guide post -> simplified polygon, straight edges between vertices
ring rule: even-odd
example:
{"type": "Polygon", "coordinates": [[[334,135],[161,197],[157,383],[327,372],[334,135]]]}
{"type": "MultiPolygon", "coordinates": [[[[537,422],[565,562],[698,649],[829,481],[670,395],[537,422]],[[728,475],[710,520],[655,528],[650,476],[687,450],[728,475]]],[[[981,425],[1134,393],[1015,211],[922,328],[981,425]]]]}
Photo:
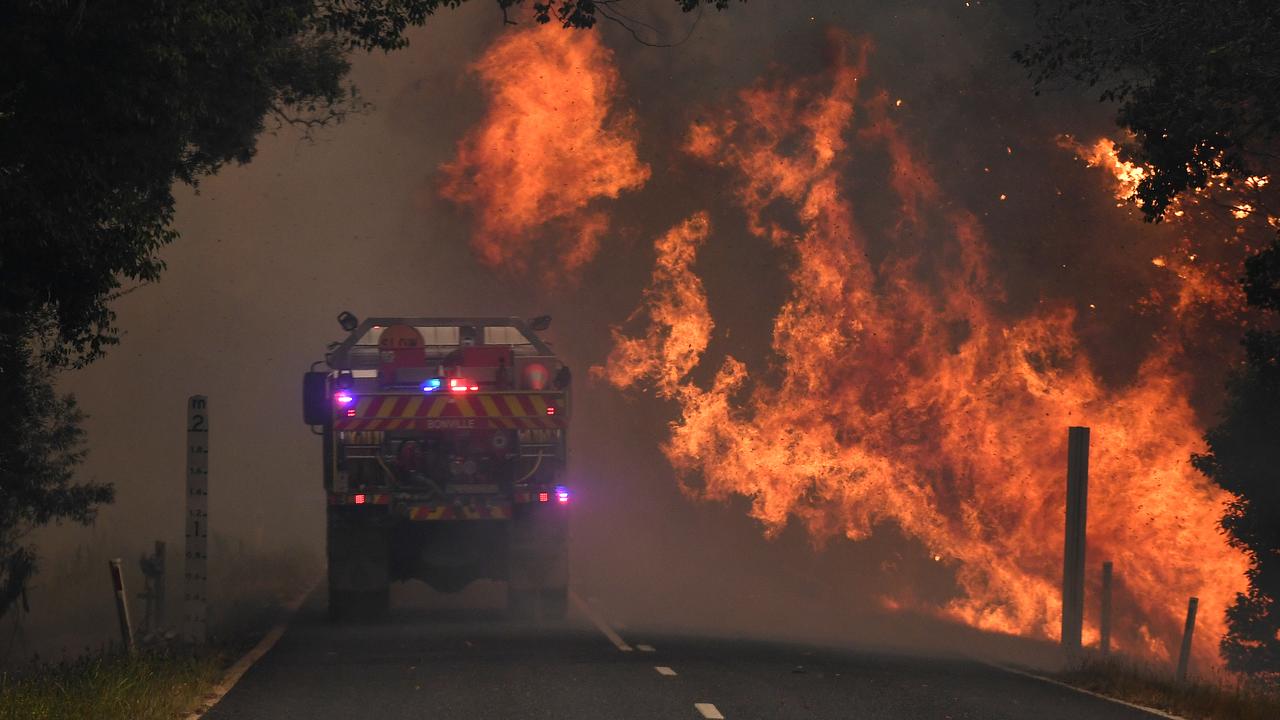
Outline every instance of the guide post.
{"type": "Polygon", "coordinates": [[[195,394],[188,399],[187,426],[187,447],[185,553],[183,620],[184,635],[197,644],[206,640],[208,611],[207,594],[208,484],[208,433],[209,421],[207,397],[195,394]]]}

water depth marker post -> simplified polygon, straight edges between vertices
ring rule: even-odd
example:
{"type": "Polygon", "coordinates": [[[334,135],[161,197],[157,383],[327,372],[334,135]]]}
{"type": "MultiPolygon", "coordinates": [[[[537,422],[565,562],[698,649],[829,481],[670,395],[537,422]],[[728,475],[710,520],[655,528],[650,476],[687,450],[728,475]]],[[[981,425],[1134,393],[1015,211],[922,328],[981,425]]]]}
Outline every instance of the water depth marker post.
{"type": "Polygon", "coordinates": [[[208,435],[209,421],[207,396],[193,395],[188,399],[187,414],[187,445],[185,555],[183,618],[184,635],[196,643],[204,643],[207,633],[208,606],[207,597],[208,477],[208,435]]]}

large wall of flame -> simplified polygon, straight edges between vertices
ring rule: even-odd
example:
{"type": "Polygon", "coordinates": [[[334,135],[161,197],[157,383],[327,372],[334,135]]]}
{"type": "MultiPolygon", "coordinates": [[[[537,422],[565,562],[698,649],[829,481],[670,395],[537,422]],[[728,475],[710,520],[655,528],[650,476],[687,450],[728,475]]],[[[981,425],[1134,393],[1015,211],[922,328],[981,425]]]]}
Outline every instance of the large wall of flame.
{"type": "MultiPolygon", "coordinates": [[[[924,544],[939,562],[955,564],[960,593],[940,611],[984,629],[1056,638],[1059,623],[1066,426],[1082,424],[1093,428],[1092,480],[1089,497],[1089,559],[1111,559],[1124,579],[1125,605],[1136,605],[1142,621],[1125,625],[1119,644],[1140,654],[1166,658],[1188,596],[1198,595],[1205,610],[1200,655],[1211,660],[1224,629],[1222,612],[1242,587],[1246,560],[1215,528],[1228,497],[1190,467],[1190,454],[1203,450],[1196,418],[1187,398],[1188,377],[1170,359],[1180,351],[1173,341],[1158,341],[1129,383],[1110,389],[1101,382],[1075,336],[1073,308],[1049,303],[1016,320],[1002,317],[1004,291],[988,270],[990,250],[980,221],[946,197],[893,119],[889,97],[870,83],[869,44],[836,32],[829,67],[820,76],[757,83],[689,129],[686,151],[727,171],[750,230],[787,250],[790,293],[773,321],[774,381],[732,357],[704,359],[720,367],[707,387],[689,379],[713,330],[692,256],[707,233],[682,225],[658,240],[653,285],[644,297],[649,324],[639,337],[622,336],[600,373],[617,386],[649,385],[679,404],[679,416],[663,449],[691,496],[705,499],[750,498],[750,512],[772,534],[798,519],[819,544],[838,536],[864,540],[881,524],[892,524],[924,544]],[[892,250],[878,263],[871,262],[860,206],[891,201],[900,217],[888,237],[892,250]],[[888,154],[881,181],[891,196],[858,197],[845,180],[872,151],[888,154]]],[[[885,597],[886,605],[902,608],[910,599],[885,597]]]]}

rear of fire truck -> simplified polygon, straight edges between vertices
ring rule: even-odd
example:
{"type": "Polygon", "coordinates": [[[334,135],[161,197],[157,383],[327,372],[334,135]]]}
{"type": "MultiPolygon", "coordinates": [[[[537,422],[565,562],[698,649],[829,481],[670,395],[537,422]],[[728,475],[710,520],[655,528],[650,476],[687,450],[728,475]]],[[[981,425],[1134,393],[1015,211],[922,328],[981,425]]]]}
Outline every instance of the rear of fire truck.
{"type": "Polygon", "coordinates": [[[388,609],[390,582],[417,579],[442,592],[456,592],[478,578],[507,581],[509,609],[515,614],[560,618],[566,613],[569,491],[565,478],[567,458],[566,431],[570,412],[569,371],[536,333],[547,328],[551,318],[368,318],[362,321],[345,312],[338,317],[347,336],[304,379],[304,418],[323,439],[323,473],[327,504],[327,548],[330,613],[335,618],[377,614],[388,609]]]}

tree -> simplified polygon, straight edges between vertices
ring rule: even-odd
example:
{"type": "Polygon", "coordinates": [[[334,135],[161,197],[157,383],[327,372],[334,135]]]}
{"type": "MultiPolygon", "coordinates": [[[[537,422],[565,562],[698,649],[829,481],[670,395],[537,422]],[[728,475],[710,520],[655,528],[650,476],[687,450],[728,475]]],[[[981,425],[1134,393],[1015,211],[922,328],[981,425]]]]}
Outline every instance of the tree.
{"type": "MultiPolygon", "coordinates": [[[[1280,6],[1269,0],[1232,0],[1210,3],[1181,0],[1062,0],[1037,8],[1040,37],[1014,55],[1028,70],[1038,91],[1055,80],[1101,88],[1100,99],[1117,107],[1117,124],[1132,135],[1124,147],[1129,160],[1146,167],[1135,198],[1148,220],[1158,221],[1182,195],[1226,196],[1229,209],[1243,210],[1242,193],[1249,196],[1249,210],[1261,219],[1279,216],[1273,200],[1275,184],[1256,179],[1272,174],[1280,153],[1280,6]]],[[[1280,333],[1276,331],[1280,302],[1280,240],[1246,260],[1243,286],[1248,304],[1263,311],[1259,325],[1245,334],[1243,364],[1231,374],[1219,423],[1205,434],[1209,452],[1192,458],[1194,466],[1236,497],[1220,522],[1231,542],[1252,556],[1248,594],[1240,594],[1228,613],[1229,631],[1221,647],[1231,669],[1259,674],[1280,674],[1280,442],[1280,333]]]]}
{"type": "MultiPolygon", "coordinates": [[[[314,128],[334,123],[363,106],[346,80],[351,51],[393,50],[407,45],[406,31],[442,9],[458,8],[465,0],[205,0],[90,3],[83,0],[28,0],[0,3],[0,399],[6,414],[0,422],[0,616],[8,609],[35,568],[34,550],[19,541],[30,528],[61,519],[90,522],[96,506],[111,500],[110,486],[71,483],[72,471],[82,457],[80,419],[72,398],[56,398],[51,373],[91,362],[119,341],[110,304],[124,285],[156,281],[164,268],[157,251],[175,240],[173,184],[194,185],[227,164],[251,161],[259,135],[273,123],[314,128]]],[[[619,0],[551,0],[529,3],[537,22],[557,21],[567,28],[591,28],[598,16],[629,26],[619,0]]],[[[723,10],[730,0],[674,0],[685,13],[709,4],[723,10]]],[[[504,19],[525,0],[494,0],[504,19]]]]}
{"type": "MultiPolygon", "coordinates": [[[[1195,467],[1236,496],[1221,523],[1234,545],[1249,552],[1255,562],[1248,572],[1250,588],[1228,611],[1229,631],[1223,642],[1224,653],[1232,669],[1252,673],[1280,673],[1280,441],[1280,331],[1252,329],[1244,338],[1245,361],[1228,382],[1227,397],[1220,422],[1205,434],[1209,453],[1193,457],[1195,467]]],[[[1274,314],[1280,312],[1280,240],[1246,262],[1245,290],[1250,304],[1274,314]]]]}
{"type": "Polygon", "coordinates": [[[6,440],[0,444],[0,609],[9,608],[21,595],[37,564],[34,549],[24,541],[29,531],[59,518],[86,523],[96,505],[111,501],[112,487],[95,483],[73,484],[71,476],[84,455],[82,416],[71,396],[57,397],[48,379],[48,366],[35,356],[27,340],[9,333],[0,336],[0,394],[0,433],[6,440]]]}
{"type": "Polygon", "coordinates": [[[1051,83],[1062,80],[1100,89],[1100,98],[1117,106],[1117,124],[1132,133],[1134,140],[1124,145],[1130,160],[1148,168],[1136,196],[1148,219],[1159,220],[1177,195],[1206,188],[1216,177],[1235,184],[1252,175],[1265,175],[1280,157],[1280,45],[1275,39],[1280,30],[1280,7],[1269,0],[1225,0],[1221,2],[1197,2],[1193,0],[1060,0],[1037,6],[1039,38],[1014,54],[1034,80],[1037,93],[1051,83]]]}

